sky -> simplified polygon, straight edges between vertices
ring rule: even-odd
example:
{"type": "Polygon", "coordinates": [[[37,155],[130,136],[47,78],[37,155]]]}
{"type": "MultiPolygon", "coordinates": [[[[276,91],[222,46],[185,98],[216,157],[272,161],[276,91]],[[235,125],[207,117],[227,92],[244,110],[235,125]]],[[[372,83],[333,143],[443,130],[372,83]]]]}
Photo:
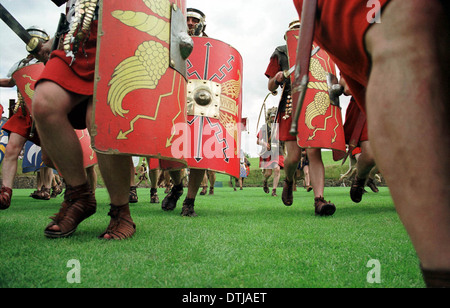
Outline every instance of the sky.
{"type": "MultiPolygon", "coordinates": [[[[292,0],[229,0],[225,1],[213,0],[186,0],[187,7],[197,8],[205,13],[207,26],[206,31],[209,37],[228,43],[240,53],[243,59],[243,100],[242,105],[243,117],[248,119],[249,132],[243,132],[241,142],[243,151],[253,157],[257,157],[259,149],[256,143],[257,124],[259,113],[265,97],[269,92],[267,88],[267,78],[264,74],[272,54],[276,47],[285,44],[284,35],[290,22],[299,19],[292,0]]],[[[64,12],[64,6],[58,7],[49,0],[0,0],[2,5],[26,28],[32,26],[38,26],[45,29],[52,37],[55,33],[60,14],[64,12]]],[[[5,78],[12,65],[26,56],[25,44],[0,20],[0,78],[5,78]]],[[[16,99],[16,88],[0,88],[0,101],[4,108],[6,116],[9,99],[16,99]]],[[[279,95],[269,97],[266,103],[268,108],[279,105],[279,95]]],[[[341,102],[344,112],[348,102],[341,102]]],[[[260,123],[265,121],[262,116],[260,123]]]]}

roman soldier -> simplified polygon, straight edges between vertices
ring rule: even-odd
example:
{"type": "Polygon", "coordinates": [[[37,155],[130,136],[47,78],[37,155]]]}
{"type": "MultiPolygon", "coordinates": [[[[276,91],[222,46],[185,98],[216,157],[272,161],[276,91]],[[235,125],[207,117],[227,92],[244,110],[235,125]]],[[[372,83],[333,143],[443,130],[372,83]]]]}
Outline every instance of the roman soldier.
{"type": "MultiPolygon", "coordinates": [[[[207,171],[210,179],[210,194],[214,194],[214,186],[215,172],[225,173],[239,178],[240,164],[239,154],[240,142],[240,131],[242,90],[242,58],[236,49],[225,43],[209,37],[205,34],[206,21],[204,13],[197,9],[187,8],[187,21],[189,32],[194,42],[194,49],[187,62],[188,87],[187,92],[187,130],[190,138],[185,147],[189,151],[187,160],[190,171],[188,185],[188,192],[183,203],[181,216],[197,216],[194,207],[195,198],[207,171]]],[[[174,184],[171,190],[162,202],[162,210],[171,211],[175,209],[177,201],[183,193],[182,177],[179,171],[170,172],[174,184]]],[[[207,193],[205,188],[201,194],[207,193]]]]}
{"type": "MultiPolygon", "coordinates": [[[[26,141],[29,140],[39,146],[41,142],[34,128],[33,122],[30,112],[27,107],[24,99],[30,93],[20,92],[18,87],[17,95],[18,99],[14,108],[14,113],[8,121],[4,125],[2,129],[9,133],[9,140],[5,152],[5,156],[3,160],[2,171],[2,187],[0,193],[0,209],[3,210],[9,208],[11,202],[13,181],[17,171],[17,163],[18,157],[26,141]]],[[[31,53],[27,57],[14,64],[8,74],[8,78],[0,79],[0,86],[5,87],[12,87],[16,86],[16,82],[13,77],[14,73],[23,68],[37,63],[38,61],[31,53]]],[[[43,167],[40,173],[41,178],[44,179],[43,184],[44,188],[38,187],[42,192],[42,199],[50,200],[51,176],[52,170],[47,167],[43,167]]],[[[36,38],[42,43],[49,41],[49,36],[45,30],[36,26],[32,26],[26,30],[31,36],[36,38]]],[[[42,155],[47,165],[51,165],[46,155],[42,155]]]]}
{"type": "Polygon", "coordinates": [[[206,32],[205,34],[206,24],[206,18],[205,14],[201,11],[197,9],[193,8],[187,8],[187,18],[188,34],[191,36],[200,36],[207,37],[206,32]]]}

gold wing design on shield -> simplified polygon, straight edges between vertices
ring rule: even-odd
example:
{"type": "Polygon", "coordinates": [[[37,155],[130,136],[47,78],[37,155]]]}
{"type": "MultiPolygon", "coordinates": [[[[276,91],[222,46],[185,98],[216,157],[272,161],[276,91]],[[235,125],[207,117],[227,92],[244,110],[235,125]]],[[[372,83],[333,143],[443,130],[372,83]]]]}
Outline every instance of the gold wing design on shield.
{"type": "MultiPolygon", "coordinates": [[[[140,89],[155,89],[160,79],[166,72],[169,66],[169,49],[157,41],[147,41],[140,44],[136,50],[135,55],[124,60],[117,66],[109,83],[110,89],[108,93],[108,103],[114,115],[118,115],[122,117],[130,111],[123,109],[122,102],[125,96],[131,92],[140,89]]],[[[169,0],[143,0],[146,6],[150,8],[158,17],[146,14],[142,12],[126,11],[117,10],[112,12],[112,16],[126,25],[157,38],[165,43],[169,43],[170,37],[170,22],[164,19],[170,20],[171,5],[169,0]]]]}
{"type": "Polygon", "coordinates": [[[325,115],[330,105],[330,99],[328,93],[328,87],[326,81],[327,77],[327,73],[320,63],[320,61],[314,58],[311,59],[310,69],[311,73],[315,79],[326,82],[310,82],[307,87],[310,88],[321,90],[326,92],[319,92],[314,96],[314,101],[307,106],[305,112],[305,123],[309,129],[316,129],[312,124],[312,122],[316,117],[321,115],[325,115]]]}

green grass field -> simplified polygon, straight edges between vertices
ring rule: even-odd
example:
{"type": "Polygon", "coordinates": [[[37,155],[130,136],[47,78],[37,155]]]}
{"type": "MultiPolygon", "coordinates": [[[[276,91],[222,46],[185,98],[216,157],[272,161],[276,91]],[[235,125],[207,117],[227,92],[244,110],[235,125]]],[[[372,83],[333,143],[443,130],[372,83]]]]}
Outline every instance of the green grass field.
{"type": "MultiPolygon", "coordinates": [[[[196,202],[197,218],[180,217],[181,201],[174,212],[163,212],[158,204],[149,204],[149,188],[138,188],[139,202],[130,209],[138,229],[134,237],[123,241],[106,241],[97,239],[109,223],[108,210],[109,199],[105,189],[97,189],[98,210],[96,214],[81,224],[75,234],[68,239],[52,240],[44,238],[43,230],[49,221],[48,217],[58,211],[62,197],[48,201],[34,200],[28,196],[34,189],[15,189],[11,208],[0,212],[0,288],[32,287],[45,288],[49,287],[66,288],[78,287],[213,288],[408,288],[424,287],[415,252],[394,208],[388,189],[383,187],[378,194],[366,193],[361,204],[351,203],[347,188],[325,188],[325,198],[337,204],[337,211],[333,217],[315,217],[313,206],[313,194],[301,188],[294,193],[294,204],[290,207],[283,206],[280,197],[272,197],[264,193],[261,187],[249,187],[236,191],[229,187],[216,187],[214,196],[198,196],[196,202]],[[69,260],[78,260],[80,283],[69,283],[68,279],[73,273],[69,260]],[[380,283],[370,283],[367,278],[372,271],[371,260],[377,260],[380,283]]],[[[159,189],[160,200],[164,197],[163,189],[159,189]]]]}

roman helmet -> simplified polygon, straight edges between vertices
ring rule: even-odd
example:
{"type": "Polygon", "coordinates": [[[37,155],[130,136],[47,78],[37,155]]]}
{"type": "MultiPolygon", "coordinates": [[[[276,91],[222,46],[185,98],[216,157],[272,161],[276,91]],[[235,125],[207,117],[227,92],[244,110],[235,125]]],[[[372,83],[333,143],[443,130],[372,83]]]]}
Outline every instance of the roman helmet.
{"type": "Polygon", "coordinates": [[[206,25],[205,14],[201,11],[197,9],[193,8],[187,8],[187,17],[189,17],[194,18],[198,20],[198,22],[194,29],[188,29],[189,33],[189,35],[194,36],[201,36],[199,35],[207,36],[205,32],[206,25]]]}
{"type": "Polygon", "coordinates": [[[35,37],[42,41],[43,43],[48,41],[50,38],[46,31],[44,29],[37,26],[32,26],[26,29],[26,31],[33,37],[35,37]]]}
{"type": "Polygon", "coordinates": [[[276,117],[277,113],[277,109],[279,108],[276,107],[271,107],[273,108],[269,108],[266,114],[266,123],[270,123],[270,124],[272,123],[271,119],[272,117],[276,117]]]}
{"type": "Polygon", "coordinates": [[[300,28],[300,21],[298,20],[294,20],[296,21],[293,21],[290,23],[288,28],[290,28],[287,30],[297,29],[295,28],[300,28]]]}
{"type": "MultiPolygon", "coordinates": [[[[288,30],[287,31],[295,29],[300,29],[301,25],[300,21],[299,20],[295,20],[291,22],[290,21],[288,28],[288,30]]],[[[284,34],[284,39],[287,40],[286,34],[285,36],[284,34]]]]}

